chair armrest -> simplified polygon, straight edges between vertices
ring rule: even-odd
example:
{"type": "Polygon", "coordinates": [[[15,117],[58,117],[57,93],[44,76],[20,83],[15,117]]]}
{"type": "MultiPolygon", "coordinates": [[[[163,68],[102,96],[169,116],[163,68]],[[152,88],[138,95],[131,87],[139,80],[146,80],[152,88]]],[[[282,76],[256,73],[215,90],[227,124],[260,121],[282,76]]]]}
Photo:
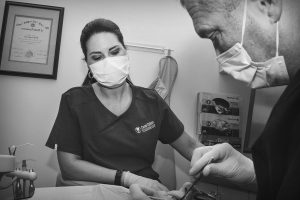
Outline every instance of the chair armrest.
{"type": "Polygon", "coordinates": [[[95,182],[83,181],[69,180],[63,179],[63,178],[60,172],[58,172],[56,182],[56,187],[65,186],[79,186],[92,185],[96,185],[101,183],[95,182]]]}

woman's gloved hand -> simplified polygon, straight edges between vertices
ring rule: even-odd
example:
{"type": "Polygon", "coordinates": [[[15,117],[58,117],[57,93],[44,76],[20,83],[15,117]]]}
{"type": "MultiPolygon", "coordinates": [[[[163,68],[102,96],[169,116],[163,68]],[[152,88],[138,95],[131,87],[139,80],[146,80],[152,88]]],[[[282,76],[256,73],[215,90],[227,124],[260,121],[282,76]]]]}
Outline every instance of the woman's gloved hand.
{"type": "Polygon", "coordinates": [[[140,176],[139,176],[127,171],[128,172],[123,172],[122,178],[123,182],[123,186],[127,187],[128,188],[133,184],[137,184],[143,187],[151,189],[157,191],[168,191],[167,187],[166,187],[162,184],[155,180],[154,180],[140,176]]]}
{"type": "Polygon", "coordinates": [[[173,190],[166,193],[171,196],[174,199],[181,199],[185,194],[185,193],[189,188],[190,186],[191,188],[192,183],[188,182],[185,182],[182,187],[178,190],[173,190]]]}
{"type": "Polygon", "coordinates": [[[167,192],[165,191],[158,191],[147,188],[144,187],[137,184],[132,184],[129,189],[130,190],[130,194],[133,200],[151,200],[151,196],[153,200],[155,197],[164,200],[176,200],[180,199],[184,196],[185,192],[191,185],[191,183],[187,182],[178,190],[175,190],[167,192]]]}
{"type": "Polygon", "coordinates": [[[141,186],[138,184],[132,184],[129,189],[130,191],[130,196],[131,196],[133,200],[150,200],[155,198],[165,200],[174,200],[171,195],[167,194],[169,193],[165,191],[159,191],[151,189],[141,186]]]}
{"type": "Polygon", "coordinates": [[[191,168],[189,172],[191,176],[195,176],[202,171],[204,176],[212,176],[217,177],[224,178],[238,184],[251,184],[256,182],[256,178],[255,174],[254,167],[252,160],[246,157],[236,150],[230,145],[227,143],[223,143],[221,144],[217,144],[213,146],[208,146],[200,147],[194,150],[191,162],[191,168]],[[206,164],[210,162],[208,161],[213,161],[209,164],[206,164]]]}

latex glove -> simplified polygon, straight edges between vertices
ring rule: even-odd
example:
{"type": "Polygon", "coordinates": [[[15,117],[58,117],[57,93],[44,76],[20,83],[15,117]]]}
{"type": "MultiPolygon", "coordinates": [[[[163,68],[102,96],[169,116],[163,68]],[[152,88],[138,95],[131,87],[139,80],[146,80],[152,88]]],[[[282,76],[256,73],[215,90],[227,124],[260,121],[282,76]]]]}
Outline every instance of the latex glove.
{"type": "Polygon", "coordinates": [[[168,194],[172,197],[174,198],[172,199],[181,199],[184,195],[186,191],[192,184],[193,183],[187,182],[185,183],[184,183],[182,187],[178,190],[175,190],[167,192],[167,194],[168,194]]]}
{"type": "Polygon", "coordinates": [[[246,157],[236,150],[230,145],[227,143],[221,143],[223,144],[218,144],[211,146],[200,147],[194,150],[191,162],[191,167],[190,172],[189,170],[190,175],[194,176],[198,174],[202,170],[204,176],[213,176],[227,179],[235,183],[242,184],[248,184],[255,183],[256,179],[254,168],[252,160],[246,157]],[[211,158],[213,163],[207,164],[211,158]]]}
{"type": "Polygon", "coordinates": [[[143,189],[139,186],[141,185],[136,184],[132,184],[129,189],[130,193],[131,198],[132,196],[132,200],[152,200],[147,196],[154,196],[155,191],[147,188],[143,188],[143,189]]]}
{"type": "Polygon", "coordinates": [[[129,188],[132,184],[138,184],[143,187],[151,189],[157,191],[168,191],[168,190],[164,185],[160,183],[156,180],[154,180],[140,176],[139,176],[127,171],[128,172],[123,172],[123,176],[124,176],[123,180],[123,184],[124,186],[129,188]]]}

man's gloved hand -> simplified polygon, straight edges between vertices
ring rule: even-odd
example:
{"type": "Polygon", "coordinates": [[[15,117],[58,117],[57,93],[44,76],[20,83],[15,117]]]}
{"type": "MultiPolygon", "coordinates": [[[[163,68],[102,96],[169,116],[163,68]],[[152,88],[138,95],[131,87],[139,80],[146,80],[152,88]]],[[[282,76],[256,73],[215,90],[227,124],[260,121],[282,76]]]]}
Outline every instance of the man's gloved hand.
{"type": "Polygon", "coordinates": [[[227,143],[221,143],[223,144],[218,144],[211,146],[200,147],[194,150],[192,158],[191,163],[190,175],[195,176],[203,170],[202,172],[204,176],[212,176],[226,179],[239,184],[250,184],[255,183],[256,179],[254,168],[252,160],[246,157],[236,150],[230,145],[227,143]],[[213,161],[209,164],[207,164],[211,160],[213,161]]]}
{"type": "Polygon", "coordinates": [[[168,188],[166,187],[162,184],[155,180],[154,180],[140,176],[139,176],[127,171],[128,172],[123,172],[123,177],[122,175],[123,182],[123,186],[127,187],[128,188],[133,184],[137,184],[143,187],[151,189],[157,191],[168,191],[168,188]]]}

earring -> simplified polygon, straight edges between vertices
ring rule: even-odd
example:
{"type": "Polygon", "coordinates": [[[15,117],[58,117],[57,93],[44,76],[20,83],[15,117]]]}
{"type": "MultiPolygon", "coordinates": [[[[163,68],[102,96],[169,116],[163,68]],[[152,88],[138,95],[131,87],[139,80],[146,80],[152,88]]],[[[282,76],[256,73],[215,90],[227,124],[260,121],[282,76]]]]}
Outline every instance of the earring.
{"type": "Polygon", "coordinates": [[[93,75],[91,71],[89,69],[88,73],[88,77],[91,79],[93,79],[93,75]]]}

